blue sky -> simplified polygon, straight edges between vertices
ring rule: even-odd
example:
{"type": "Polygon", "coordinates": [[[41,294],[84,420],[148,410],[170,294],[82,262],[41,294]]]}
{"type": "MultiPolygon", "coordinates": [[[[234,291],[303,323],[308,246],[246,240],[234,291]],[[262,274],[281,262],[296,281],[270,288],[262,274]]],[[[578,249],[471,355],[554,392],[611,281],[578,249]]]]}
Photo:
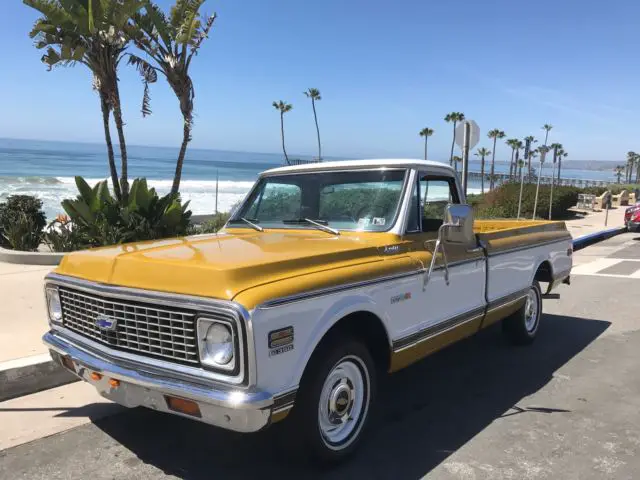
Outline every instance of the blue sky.
{"type": "MultiPolygon", "coordinates": [[[[279,116],[270,103],[282,98],[295,106],[285,117],[288,152],[315,154],[315,131],[310,103],[301,93],[308,87],[320,88],[323,99],[317,106],[325,156],[421,157],[423,144],[417,132],[426,125],[436,130],[430,141],[430,158],[448,159],[452,128],[442,120],[449,111],[461,111],[481,125],[483,140],[478,146],[491,146],[485,132],[495,127],[504,130],[509,137],[542,136],[541,124],[553,123],[550,140],[562,142],[573,160],[623,160],[627,150],[640,150],[637,122],[640,37],[637,33],[640,1],[535,0],[437,1],[324,0],[318,3],[296,0],[208,0],[203,11],[219,13],[213,33],[193,63],[192,76],[196,85],[194,147],[279,153],[279,116]]],[[[104,140],[98,101],[87,70],[81,66],[47,72],[27,34],[37,14],[17,0],[4,2],[0,25],[0,43],[5,46],[0,83],[0,137],[95,142],[104,140]]],[[[138,112],[142,86],[132,69],[123,67],[120,76],[128,143],[141,145],[178,146],[181,138],[181,122],[177,102],[163,82],[152,86],[153,115],[143,120],[138,112]]],[[[505,145],[498,149],[498,158],[507,158],[509,150],[505,145]]],[[[167,8],[171,1],[158,2],[167,8]]]]}

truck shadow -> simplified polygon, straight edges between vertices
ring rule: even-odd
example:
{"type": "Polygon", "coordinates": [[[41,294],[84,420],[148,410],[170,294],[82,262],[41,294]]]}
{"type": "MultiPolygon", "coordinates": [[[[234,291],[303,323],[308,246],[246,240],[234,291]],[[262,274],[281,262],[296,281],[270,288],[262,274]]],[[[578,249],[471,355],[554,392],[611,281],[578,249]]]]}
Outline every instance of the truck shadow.
{"type": "Polygon", "coordinates": [[[531,347],[513,347],[508,345],[497,328],[492,328],[432,356],[384,381],[378,398],[377,413],[366,442],[352,460],[329,471],[319,471],[295,455],[287,429],[280,425],[252,435],[243,435],[224,431],[188,420],[143,409],[138,409],[97,421],[96,426],[139,457],[141,461],[151,464],[168,474],[187,479],[276,477],[281,478],[418,478],[426,474],[498,418],[514,415],[525,415],[530,411],[561,416],[566,411],[563,405],[520,404],[523,398],[536,392],[548,383],[556,371],[584,349],[607,329],[611,322],[556,315],[545,315],[538,339],[531,347]]]}

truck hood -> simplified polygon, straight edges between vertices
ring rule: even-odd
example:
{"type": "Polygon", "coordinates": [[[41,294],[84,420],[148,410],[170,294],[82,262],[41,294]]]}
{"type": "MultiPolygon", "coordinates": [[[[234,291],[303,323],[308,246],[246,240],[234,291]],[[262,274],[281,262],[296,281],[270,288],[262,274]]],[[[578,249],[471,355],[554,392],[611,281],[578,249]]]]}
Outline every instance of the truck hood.
{"type": "MultiPolygon", "coordinates": [[[[121,245],[71,253],[63,258],[56,273],[105,284],[231,300],[241,292],[249,288],[313,273],[369,263],[388,263],[380,253],[380,247],[398,242],[398,236],[387,234],[345,232],[339,236],[331,236],[324,232],[312,230],[284,230],[260,232],[240,230],[232,232],[121,245]]],[[[373,275],[380,275],[382,269],[378,266],[371,269],[373,275]]]]}

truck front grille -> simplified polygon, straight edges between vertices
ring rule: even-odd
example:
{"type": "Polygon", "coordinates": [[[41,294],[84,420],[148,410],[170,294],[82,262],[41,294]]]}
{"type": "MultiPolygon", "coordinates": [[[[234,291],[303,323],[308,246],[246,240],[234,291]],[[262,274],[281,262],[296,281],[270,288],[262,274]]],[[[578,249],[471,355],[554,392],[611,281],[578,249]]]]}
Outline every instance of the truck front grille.
{"type": "Polygon", "coordinates": [[[74,332],[117,350],[134,352],[146,356],[175,361],[191,365],[199,363],[196,334],[196,314],[192,311],[174,308],[127,300],[107,298],[63,287],[59,287],[63,316],[63,325],[74,332]]]}

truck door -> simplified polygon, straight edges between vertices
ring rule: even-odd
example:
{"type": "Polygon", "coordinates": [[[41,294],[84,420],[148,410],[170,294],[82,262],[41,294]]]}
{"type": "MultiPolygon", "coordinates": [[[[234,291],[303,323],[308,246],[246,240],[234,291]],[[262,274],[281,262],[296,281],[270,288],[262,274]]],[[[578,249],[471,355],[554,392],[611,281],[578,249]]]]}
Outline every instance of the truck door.
{"type": "MultiPolygon", "coordinates": [[[[407,319],[403,337],[406,342],[422,341],[450,331],[447,335],[455,341],[458,337],[453,331],[457,329],[461,337],[475,332],[479,327],[486,304],[485,299],[486,261],[482,250],[444,243],[449,269],[449,285],[445,282],[444,260],[439,254],[436,267],[427,285],[419,289],[415,304],[417,318],[407,319]]],[[[418,172],[412,194],[411,211],[408,217],[405,239],[411,241],[410,253],[426,270],[429,266],[437,237],[439,227],[443,224],[445,208],[448,203],[460,203],[457,186],[454,177],[431,175],[425,172],[418,172]]],[[[417,276],[416,281],[423,283],[425,276],[417,276]]]]}

